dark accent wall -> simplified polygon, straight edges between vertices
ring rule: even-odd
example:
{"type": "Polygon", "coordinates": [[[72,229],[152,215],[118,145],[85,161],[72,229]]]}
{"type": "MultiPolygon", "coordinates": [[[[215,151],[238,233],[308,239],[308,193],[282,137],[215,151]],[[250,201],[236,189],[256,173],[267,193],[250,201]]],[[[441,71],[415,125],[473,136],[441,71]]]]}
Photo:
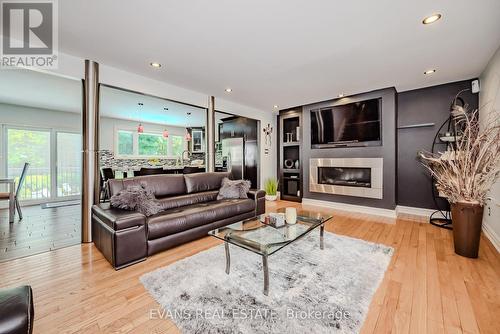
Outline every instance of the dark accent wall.
{"type": "Polygon", "coordinates": [[[396,135],[397,113],[397,105],[396,92],[394,88],[388,88],[339,99],[338,99],[307,105],[302,107],[303,113],[303,148],[302,153],[304,166],[303,173],[303,179],[304,197],[319,200],[340,202],[350,204],[383,208],[394,209],[396,205],[396,178],[397,171],[396,154],[397,146],[396,135]],[[382,98],[382,146],[366,147],[337,148],[319,149],[311,149],[311,129],[310,110],[312,109],[338,105],[370,99],[382,98]],[[378,158],[383,157],[383,199],[376,199],[309,192],[309,158],[378,158]]]}
{"type": "MultiPolygon", "coordinates": [[[[397,133],[398,137],[397,165],[398,205],[435,209],[435,205],[432,195],[432,186],[431,179],[417,159],[417,153],[421,150],[431,150],[434,137],[440,126],[449,116],[450,105],[456,94],[461,90],[471,88],[471,80],[451,83],[398,93],[398,126],[427,123],[436,123],[431,127],[404,129],[399,129],[397,133]]],[[[467,91],[460,95],[472,110],[478,108],[478,95],[467,91]]]]}

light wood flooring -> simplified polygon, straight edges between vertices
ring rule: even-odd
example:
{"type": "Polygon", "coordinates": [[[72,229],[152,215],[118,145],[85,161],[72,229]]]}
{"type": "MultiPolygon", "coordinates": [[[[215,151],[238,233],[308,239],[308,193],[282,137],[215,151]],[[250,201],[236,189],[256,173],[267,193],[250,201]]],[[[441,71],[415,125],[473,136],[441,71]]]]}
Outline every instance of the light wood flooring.
{"type": "Polygon", "coordinates": [[[8,209],[0,209],[0,262],[45,252],[73,245],[77,245],[81,243],[81,212],[80,205],[76,205],[43,209],[38,205],[22,207],[23,219],[19,220],[17,213],[13,224],[8,222],[8,209]]]}
{"type": "MultiPolygon", "coordinates": [[[[436,228],[422,220],[406,219],[395,220],[360,214],[332,210],[335,218],[326,225],[327,231],[388,245],[396,249],[393,258],[383,281],[373,299],[361,333],[500,333],[500,256],[486,238],[482,237],[479,259],[467,259],[454,254],[451,231],[436,228]]],[[[145,261],[119,271],[113,270],[96,248],[89,244],[75,246],[8,262],[0,263],[0,287],[28,284],[33,285],[35,301],[35,333],[178,333],[176,326],[168,320],[150,320],[150,311],[158,308],[157,303],[149,296],[138,279],[143,274],[219,244],[214,238],[207,237],[156,255],[145,261]]],[[[300,205],[287,202],[278,202],[268,205],[268,212],[283,206],[300,205]]]]}

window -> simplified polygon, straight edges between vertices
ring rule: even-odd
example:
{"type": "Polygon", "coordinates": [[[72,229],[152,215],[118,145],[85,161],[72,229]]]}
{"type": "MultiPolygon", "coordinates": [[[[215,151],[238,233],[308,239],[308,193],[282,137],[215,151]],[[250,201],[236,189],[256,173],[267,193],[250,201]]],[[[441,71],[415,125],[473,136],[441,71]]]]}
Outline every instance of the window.
{"type": "Polygon", "coordinates": [[[140,133],[138,139],[138,154],[141,156],[167,156],[167,140],[161,135],[145,133],[140,133]]]}
{"type": "Polygon", "coordinates": [[[119,132],[118,130],[118,155],[133,155],[133,133],[129,131],[124,131],[120,130],[119,132]]]}
{"type": "Polygon", "coordinates": [[[56,144],[57,148],[56,153],[56,161],[57,169],[56,173],[57,187],[57,197],[75,196],[80,195],[81,189],[81,157],[82,137],[80,133],[58,132],[56,134],[56,144]]]}
{"type": "Polygon", "coordinates": [[[155,157],[168,158],[178,158],[186,148],[186,142],[184,136],[182,135],[171,134],[168,138],[164,138],[162,133],[146,132],[142,133],[132,130],[115,130],[115,148],[116,156],[126,158],[151,158],[155,157]]]}
{"type": "Polygon", "coordinates": [[[51,198],[51,131],[11,128],[7,129],[7,149],[8,153],[7,164],[7,171],[8,177],[15,178],[17,183],[22,171],[25,162],[30,164],[24,185],[21,190],[20,196],[20,200],[31,199],[37,200],[51,198]]]}
{"type": "Polygon", "coordinates": [[[171,137],[170,135],[171,145],[171,155],[176,157],[181,155],[184,150],[184,137],[182,136],[178,136],[172,135],[171,137]]]}

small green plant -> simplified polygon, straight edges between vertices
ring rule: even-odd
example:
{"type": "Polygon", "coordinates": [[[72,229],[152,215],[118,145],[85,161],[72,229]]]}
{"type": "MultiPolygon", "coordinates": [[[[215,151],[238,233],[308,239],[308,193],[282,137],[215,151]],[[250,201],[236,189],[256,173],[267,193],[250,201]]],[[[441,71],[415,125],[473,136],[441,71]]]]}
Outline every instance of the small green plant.
{"type": "Polygon", "coordinates": [[[268,195],[273,196],[277,194],[278,182],[278,180],[274,178],[270,178],[265,181],[265,190],[267,194],[268,195]]]}

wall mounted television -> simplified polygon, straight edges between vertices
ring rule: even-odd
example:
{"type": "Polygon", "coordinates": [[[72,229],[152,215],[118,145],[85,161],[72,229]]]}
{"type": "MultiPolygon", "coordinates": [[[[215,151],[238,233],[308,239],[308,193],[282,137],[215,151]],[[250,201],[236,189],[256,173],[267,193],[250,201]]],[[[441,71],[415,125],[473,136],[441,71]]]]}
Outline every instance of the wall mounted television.
{"type": "Polygon", "coordinates": [[[318,109],[314,109],[310,111],[311,123],[311,148],[317,148],[355,147],[364,146],[381,146],[381,98],[377,99],[373,99],[318,109]]]}

